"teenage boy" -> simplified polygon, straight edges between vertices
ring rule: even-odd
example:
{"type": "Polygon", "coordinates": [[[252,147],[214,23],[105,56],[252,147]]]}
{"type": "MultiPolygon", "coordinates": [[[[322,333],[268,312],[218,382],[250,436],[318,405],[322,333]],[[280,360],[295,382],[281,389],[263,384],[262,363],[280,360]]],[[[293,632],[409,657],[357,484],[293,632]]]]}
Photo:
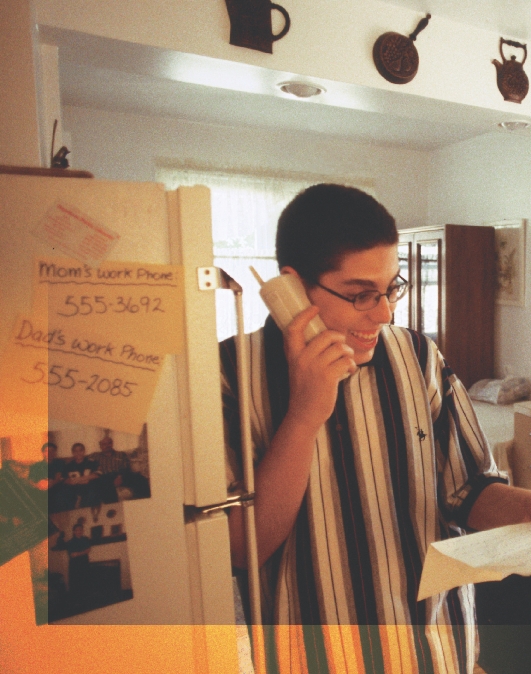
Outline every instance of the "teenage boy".
{"type": "Polygon", "coordinates": [[[84,535],[84,525],[79,522],[73,525],[73,534],[70,540],[66,542],[66,547],[69,559],[69,593],[71,604],[71,608],[77,612],[85,610],[90,591],[89,579],[91,543],[90,539],[84,535]]]}
{"type": "Polygon", "coordinates": [[[63,470],[63,475],[64,479],[61,486],[60,501],[63,510],[72,510],[76,508],[91,507],[96,507],[100,502],[99,496],[95,485],[101,476],[97,463],[86,456],[86,449],[84,443],[77,442],[72,445],[71,450],[73,458],[66,464],[63,470]]]}
{"type": "MultiPolygon", "coordinates": [[[[265,624],[291,625],[277,632],[276,670],[322,672],[471,674],[477,657],[473,586],[458,588],[418,603],[416,599],[424,558],[431,542],[463,534],[465,529],[482,529],[531,520],[531,492],[507,486],[505,474],[498,472],[465,390],[431,340],[415,332],[390,325],[396,303],[407,290],[407,282],[400,278],[397,249],[398,235],[393,217],[375,199],[357,189],[325,184],[311,187],[297,196],[280,215],[277,234],[277,258],[281,272],[299,277],[313,305],[294,319],[283,336],[269,316],[263,329],[250,335],[252,420],[255,449],[255,511],[265,624]],[[306,344],[302,333],[310,320],[319,313],[328,329],[306,344]],[[350,626],[334,632],[333,625],[350,626]]],[[[234,339],[222,344],[224,410],[227,430],[229,480],[235,486],[241,479],[241,467],[234,339]]],[[[245,569],[246,563],[242,510],[233,507],[229,519],[234,567],[245,569]]]]}
{"type": "Polygon", "coordinates": [[[42,446],[41,451],[43,456],[42,460],[31,465],[28,478],[31,484],[42,492],[47,492],[47,505],[49,513],[54,513],[61,509],[58,500],[61,492],[61,488],[63,480],[64,460],[57,458],[57,445],[51,442],[47,442],[42,446]]]}

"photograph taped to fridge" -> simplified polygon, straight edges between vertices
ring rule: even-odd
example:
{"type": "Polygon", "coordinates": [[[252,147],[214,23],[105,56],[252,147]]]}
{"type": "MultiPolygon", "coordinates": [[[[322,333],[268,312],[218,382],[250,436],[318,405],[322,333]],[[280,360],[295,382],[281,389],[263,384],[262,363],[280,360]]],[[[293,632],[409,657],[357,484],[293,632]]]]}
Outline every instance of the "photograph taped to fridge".
{"type": "Polygon", "coordinates": [[[51,623],[131,599],[133,595],[123,504],[119,503],[112,507],[104,506],[98,513],[92,508],[84,508],[50,515],[54,530],[46,541],[30,550],[30,562],[37,624],[51,623]]]}

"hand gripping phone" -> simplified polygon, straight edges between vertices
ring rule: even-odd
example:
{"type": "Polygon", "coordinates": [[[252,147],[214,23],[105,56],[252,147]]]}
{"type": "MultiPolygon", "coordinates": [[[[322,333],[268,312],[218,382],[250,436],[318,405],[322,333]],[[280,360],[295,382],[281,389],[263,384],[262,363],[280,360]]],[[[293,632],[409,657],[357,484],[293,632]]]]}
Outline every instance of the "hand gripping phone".
{"type": "MultiPolygon", "coordinates": [[[[251,271],[261,287],[260,294],[278,327],[283,331],[299,313],[311,305],[305,290],[299,278],[291,274],[284,274],[264,282],[254,268],[250,266],[251,271]]],[[[318,314],[309,323],[304,332],[304,336],[307,342],[327,328],[318,314]]],[[[347,379],[352,374],[347,372],[340,379],[347,379]]]]}
{"type": "MultiPolygon", "coordinates": [[[[299,313],[311,305],[304,288],[299,278],[291,274],[284,274],[264,282],[253,267],[249,268],[260,285],[260,295],[263,299],[278,327],[283,331],[299,313]]],[[[307,342],[327,328],[318,314],[310,322],[305,330],[304,335],[307,342]]]]}

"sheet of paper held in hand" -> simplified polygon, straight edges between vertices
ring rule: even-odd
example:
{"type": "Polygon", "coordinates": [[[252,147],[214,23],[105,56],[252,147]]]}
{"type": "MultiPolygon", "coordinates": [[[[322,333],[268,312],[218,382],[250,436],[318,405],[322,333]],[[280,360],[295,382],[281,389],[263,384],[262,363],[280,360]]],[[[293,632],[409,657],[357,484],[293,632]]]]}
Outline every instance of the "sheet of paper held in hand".
{"type": "Polygon", "coordinates": [[[65,330],[88,330],[111,337],[116,340],[128,341],[133,336],[147,347],[161,353],[181,353],[184,341],[183,300],[183,271],[181,266],[130,262],[102,262],[97,268],[73,259],[40,257],[35,260],[34,273],[34,314],[44,311],[53,327],[65,330]]]}
{"type": "Polygon", "coordinates": [[[19,427],[18,416],[37,418],[49,417],[83,424],[100,426],[139,435],[146,419],[157,381],[163,365],[164,354],[159,351],[147,350],[137,341],[134,333],[123,339],[73,327],[64,329],[43,318],[19,316],[10,341],[0,361],[0,389],[2,393],[2,404],[0,408],[0,434],[13,435],[19,427]]]}
{"type": "Polygon", "coordinates": [[[524,523],[493,529],[443,541],[432,543],[428,550],[423,569],[418,596],[419,601],[433,595],[465,584],[500,580],[511,574],[531,576],[531,523],[524,523]]]}

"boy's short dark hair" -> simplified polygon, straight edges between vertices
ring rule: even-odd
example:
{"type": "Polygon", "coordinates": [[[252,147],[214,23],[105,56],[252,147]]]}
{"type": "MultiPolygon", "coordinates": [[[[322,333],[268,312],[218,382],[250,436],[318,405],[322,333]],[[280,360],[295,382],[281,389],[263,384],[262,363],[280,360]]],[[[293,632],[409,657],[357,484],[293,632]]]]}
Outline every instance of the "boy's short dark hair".
{"type": "Polygon", "coordinates": [[[398,233],[394,219],[383,206],[372,197],[359,189],[337,184],[319,184],[310,187],[300,193],[286,206],[279,218],[276,240],[276,252],[279,268],[290,265],[310,284],[316,284],[323,273],[336,269],[345,253],[367,250],[379,245],[392,245],[398,242],[398,233]]]}

